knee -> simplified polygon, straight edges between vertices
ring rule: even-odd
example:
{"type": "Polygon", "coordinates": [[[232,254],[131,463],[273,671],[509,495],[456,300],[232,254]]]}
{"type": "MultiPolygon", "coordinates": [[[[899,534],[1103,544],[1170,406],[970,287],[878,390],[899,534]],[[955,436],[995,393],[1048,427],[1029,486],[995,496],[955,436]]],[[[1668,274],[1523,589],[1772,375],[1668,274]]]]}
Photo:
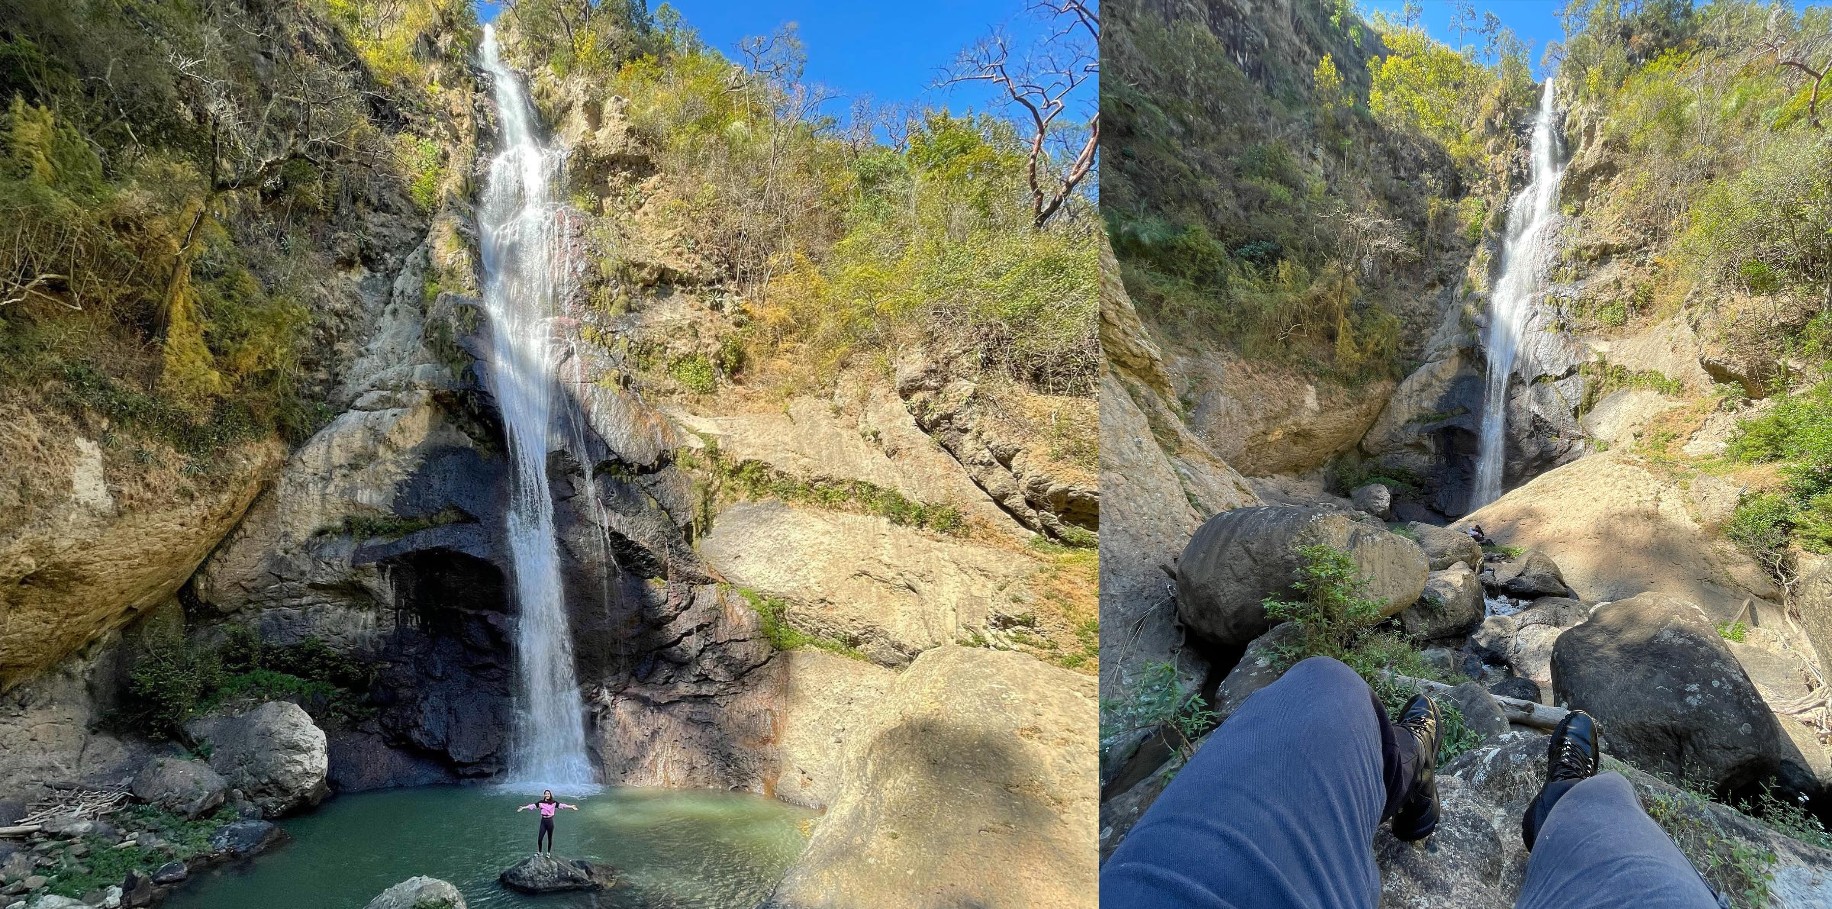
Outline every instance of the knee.
{"type": "Polygon", "coordinates": [[[1287,671],[1280,681],[1288,679],[1317,691],[1339,691],[1359,697],[1367,697],[1368,686],[1358,673],[1340,661],[1330,657],[1314,656],[1300,661],[1287,671]]]}

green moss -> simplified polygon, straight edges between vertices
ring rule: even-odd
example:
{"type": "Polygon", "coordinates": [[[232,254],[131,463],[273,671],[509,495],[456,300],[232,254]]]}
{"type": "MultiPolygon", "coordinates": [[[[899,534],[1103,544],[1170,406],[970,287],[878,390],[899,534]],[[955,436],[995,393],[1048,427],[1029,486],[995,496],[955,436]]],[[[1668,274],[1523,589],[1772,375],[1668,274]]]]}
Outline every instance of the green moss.
{"type": "Polygon", "coordinates": [[[815,648],[860,660],[869,659],[855,646],[857,642],[849,642],[804,631],[796,627],[788,618],[789,604],[785,599],[768,596],[746,588],[732,588],[747,602],[758,615],[762,623],[764,636],[775,650],[788,651],[804,648],[815,648]]]}
{"type": "Polygon", "coordinates": [[[696,353],[676,358],[669,363],[667,373],[688,390],[696,394],[705,395],[713,393],[717,388],[717,375],[711,362],[706,356],[696,353]]]}
{"type": "Polygon", "coordinates": [[[757,461],[732,462],[714,446],[709,446],[702,455],[683,450],[677,458],[677,464],[707,472],[712,482],[705,495],[714,499],[723,492],[750,499],[772,498],[830,509],[877,515],[894,523],[951,535],[964,535],[968,530],[964,514],[954,506],[923,503],[911,499],[899,492],[864,480],[805,479],[794,476],[757,461]]]}

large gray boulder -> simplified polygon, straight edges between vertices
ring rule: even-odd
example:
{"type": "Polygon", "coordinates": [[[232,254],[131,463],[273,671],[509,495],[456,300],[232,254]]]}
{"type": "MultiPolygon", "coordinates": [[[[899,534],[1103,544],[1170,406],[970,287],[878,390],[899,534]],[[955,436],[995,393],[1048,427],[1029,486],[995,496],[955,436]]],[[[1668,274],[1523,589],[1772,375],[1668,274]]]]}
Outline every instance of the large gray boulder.
{"type": "Polygon", "coordinates": [[[1558,703],[1588,711],[1599,719],[1613,754],[1639,767],[1699,781],[1725,792],[1769,777],[1779,769],[1784,739],[1774,717],[1749,678],[1697,605],[1660,594],[1644,594],[1597,608],[1587,621],[1563,632],[1554,645],[1550,668],[1558,703]]]}
{"type": "Polygon", "coordinates": [[[524,859],[502,872],[498,879],[506,886],[521,893],[538,894],[574,891],[592,891],[605,889],[615,883],[616,873],[611,867],[582,860],[561,861],[542,853],[524,859]]]}
{"type": "Polygon", "coordinates": [[[188,819],[196,819],[214,810],[223,803],[229,786],[224,778],[205,763],[190,759],[162,756],[148,763],[134,778],[131,788],[134,796],[150,804],[181,815],[188,819]]]}
{"type": "Polygon", "coordinates": [[[1827,559],[1814,569],[1807,572],[1794,591],[1794,605],[1799,615],[1802,628],[1816,653],[1822,666],[1832,666],[1832,559],[1827,559]]]}
{"type": "Polygon", "coordinates": [[[1427,578],[1423,594],[1418,602],[1399,613],[1399,619],[1406,633],[1416,639],[1428,640],[1465,635],[1483,621],[1484,607],[1482,587],[1471,568],[1459,562],[1444,570],[1431,572],[1427,578]]]}
{"type": "Polygon", "coordinates": [[[1392,492],[1387,486],[1377,483],[1371,483],[1355,488],[1350,495],[1352,504],[1358,510],[1384,520],[1391,514],[1392,492]]]}
{"type": "Polygon", "coordinates": [[[1565,581],[1556,563],[1540,550],[1533,550],[1514,560],[1497,567],[1493,574],[1493,584],[1508,596],[1526,599],[1545,597],[1575,597],[1575,593],[1565,581]]]}
{"type": "Polygon", "coordinates": [[[1551,663],[1553,648],[1559,636],[1567,629],[1584,621],[1588,616],[1590,607],[1576,600],[1559,597],[1546,597],[1536,601],[1526,609],[1509,616],[1496,615],[1485,618],[1471,636],[1476,647],[1503,662],[1517,675],[1544,689],[1552,684],[1551,663]]]}
{"type": "Polygon", "coordinates": [[[1191,539],[1177,565],[1178,615],[1188,630],[1216,644],[1243,646],[1272,627],[1262,604],[1268,597],[1291,597],[1301,564],[1300,547],[1323,543],[1348,553],[1367,582],[1367,593],[1382,604],[1382,615],[1391,615],[1414,603],[1424,590],[1428,569],[1427,557],[1416,542],[1376,526],[1360,522],[1343,512],[1291,506],[1267,506],[1232,510],[1208,519],[1191,539]]]}
{"type": "Polygon", "coordinates": [[[1416,540],[1425,553],[1431,570],[1438,571],[1450,568],[1454,564],[1461,562],[1473,569],[1479,569],[1482,563],[1483,553],[1480,545],[1466,533],[1458,530],[1417,522],[1405,524],[1405,532],[1416,540]]]}
{"type": "Polygon", "coordinates": [[[300,808],[315,805],[327,795],[328,750],[326,737],[302,708],[290,702],[278,701],[264,704],[240,714],[202,717],[185,724],[191,738],[210,744],[209,766],[260,808],[265,817],[278,817],[300,808]]]}
{"type": "Polygon", "coordinates": [[[366,909],[467,909],[467,904],[461,892],[449,882],[425,876],[416,876],[388,888],[367,904],[366,909]]]}

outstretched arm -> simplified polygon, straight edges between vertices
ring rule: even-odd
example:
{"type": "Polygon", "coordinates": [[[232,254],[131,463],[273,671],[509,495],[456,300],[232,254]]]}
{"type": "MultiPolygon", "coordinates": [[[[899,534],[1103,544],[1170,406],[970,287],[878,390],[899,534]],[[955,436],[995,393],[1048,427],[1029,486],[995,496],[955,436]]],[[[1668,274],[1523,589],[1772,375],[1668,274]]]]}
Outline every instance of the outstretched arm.
{"type": "Polygon", "coordinates": [[[572,804],[560,803],[559,807],[571,810],[578,810],[577,806],[572,804]]]}
{"type": "Polygon", "coordinates": [[[537,805],[531,804],[519,807],[515,810],[519,811],[517,812],[534,809],[537,805]]]}

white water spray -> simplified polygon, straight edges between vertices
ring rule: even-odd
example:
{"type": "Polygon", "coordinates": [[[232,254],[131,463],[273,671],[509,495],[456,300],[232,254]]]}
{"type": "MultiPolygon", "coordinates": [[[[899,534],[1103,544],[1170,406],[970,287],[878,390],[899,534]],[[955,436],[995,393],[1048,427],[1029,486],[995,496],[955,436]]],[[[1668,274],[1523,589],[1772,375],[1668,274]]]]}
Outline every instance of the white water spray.
{"type": "Polygon", "coordinates": [[[1531,166],[1529,183],[1511,200],[1502,252],[1500,277],[1491,296],[1491,313],[1484,341],[1487,360],[1486,386],[1480,429],[1476,476],[1469,509],[1473,511],[1501,496],[1506,455],[1506,415],[1508,390],[1522,336],[1536,296],[1542,290],[1548,245],[1557,216],[1558,187],[1564,170],[1562,141],[1557,127],[1552,78],[1547,78],[1530,140],[1531,166]]]}
{"type": "Polygon", "coordinates": [[[594,775],[586,752],[583,715],[562,585],[552,497],[546,470],[556,386],[550,323],[569,265],[554,192],[565,155],[543,145],[535,131],[535,114],[516,75],[502,63],[493,27],[485,26],[482,62],[492,77],[501,130],[501,149],[492,162],[480,206],[485,308],[491,323],[492,359],[488,372],[490,387],[501,412],[509,449],[510,489],[506,527],[517,608],[517,731],[511,771],[517,783],[576,787],[593,783],[594,775]]]}

